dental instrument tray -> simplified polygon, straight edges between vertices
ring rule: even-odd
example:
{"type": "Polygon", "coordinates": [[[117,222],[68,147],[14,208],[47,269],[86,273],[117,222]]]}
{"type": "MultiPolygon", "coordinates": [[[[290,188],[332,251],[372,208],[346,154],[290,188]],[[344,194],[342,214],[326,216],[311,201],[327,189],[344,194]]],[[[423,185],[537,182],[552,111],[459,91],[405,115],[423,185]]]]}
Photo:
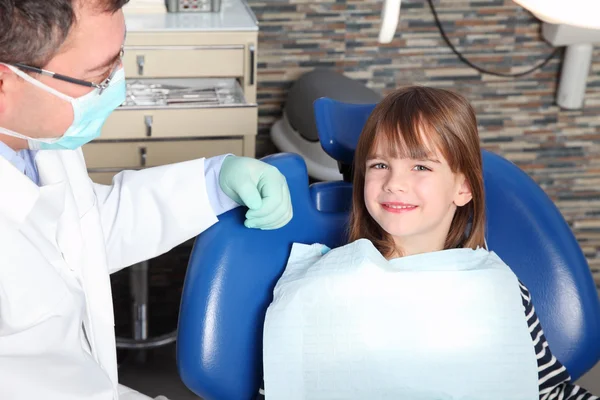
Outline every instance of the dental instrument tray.
{"type": "Polygon", "coordinates": [[[243,92],[237,80],[233,79],[187,79],[126,79],[126,99],[120,108],[127,109],[183,108],[226,107],[247,106],[243,92]]]}
{"type": "Polygon", "coordinates": [[[165,0],[168,12],[219,12],[221,9],[221,0],[165,0]]]}

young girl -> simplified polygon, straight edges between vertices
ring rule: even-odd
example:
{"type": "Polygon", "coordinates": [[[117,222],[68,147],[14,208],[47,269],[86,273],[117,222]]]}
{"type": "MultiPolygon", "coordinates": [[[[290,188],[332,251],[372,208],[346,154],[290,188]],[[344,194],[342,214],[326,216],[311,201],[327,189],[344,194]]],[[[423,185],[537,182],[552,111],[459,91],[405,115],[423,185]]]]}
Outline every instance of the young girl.
{"type": "MultiPolygon", "coordinates": [[[[350,217],[349,243],[366,239],[372,243],[385,259],[392,261],[421,254],[451,252],[461,248],[482,251],[485,246],[485,212],[482,164],[475,112],[463,96],[445,90],[423,87],[408,87],[396,91],[388,96],[374,109],[361,134],[354,158],[353,204],[350,217]]],[[[597,399],[583,389],[570,383],[570,377],[564,366],[552,355],[533,307],[530,294],[524,285],[519,282],[523,311],[537,360],[539,399],[597,399]]],[[[372,398],[379,398],[376,392],[372,398]]],[[[260,393],[258,399],[264,398],[260,393]]]]}

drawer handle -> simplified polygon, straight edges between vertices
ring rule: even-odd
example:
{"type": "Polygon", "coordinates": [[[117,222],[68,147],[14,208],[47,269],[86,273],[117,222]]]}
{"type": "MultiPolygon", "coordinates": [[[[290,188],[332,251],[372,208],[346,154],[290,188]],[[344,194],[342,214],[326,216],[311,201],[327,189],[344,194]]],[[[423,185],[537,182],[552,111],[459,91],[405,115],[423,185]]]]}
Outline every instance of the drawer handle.
{"type": "Polygon", "coordinates": [[[140,154],[140,166],[142,167],[146,167],[147,157],[147,150],[145,147],[141,147],[139,150],[140,154]]]}
{"type": "Polygon", "coordinates": [[[144,121],[146,128],[146,136],[149,137],[152,135],[153,116],[152,115],[148,115],[144,117],[144,121]]]}
{"type": "Polygon", "coordinates": [[[255,72],[255,46],[250,44],[249,49],[250,74],[249,81],[249,85],[254,85],[255,77],[254,78],[255,72]]]}
{"type": "Polygon", "coordinates": [[[136,59],[138,70],[138,75],[142,75],[144,74],[145,56],[143,55],[137,55],[136,59]]]}

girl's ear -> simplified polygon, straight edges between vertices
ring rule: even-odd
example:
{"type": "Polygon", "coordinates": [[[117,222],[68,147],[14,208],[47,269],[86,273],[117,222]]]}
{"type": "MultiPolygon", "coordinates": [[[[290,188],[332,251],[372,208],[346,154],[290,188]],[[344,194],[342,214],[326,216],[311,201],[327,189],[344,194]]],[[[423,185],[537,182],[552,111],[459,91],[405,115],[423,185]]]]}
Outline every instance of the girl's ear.
{"type": "Polygon", "coordinates": [[[470,186],[467,180],[463,174],[458,174],[457,179],[456,192],[454,198],[454,203],[457,207],[461,207],[469,203],[472,199],[472,195],[470,186]]]}

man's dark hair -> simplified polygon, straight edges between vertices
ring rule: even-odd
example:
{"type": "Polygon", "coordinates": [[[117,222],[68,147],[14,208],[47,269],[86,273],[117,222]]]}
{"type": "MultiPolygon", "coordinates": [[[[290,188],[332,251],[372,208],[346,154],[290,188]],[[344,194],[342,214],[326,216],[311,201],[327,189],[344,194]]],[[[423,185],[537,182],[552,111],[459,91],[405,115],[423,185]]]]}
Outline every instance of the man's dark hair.
{"type": "Polygon", "coordinates": [[[0,0],[0,62],[9,63],[22,63],[33,66],[42,67],[54,56],[65,40],[72,26],[76,21],[74,9],[79,1],[86,2],[85,8],[92,4],[99,12],[116,12],[130,0],[0,0]]]}

